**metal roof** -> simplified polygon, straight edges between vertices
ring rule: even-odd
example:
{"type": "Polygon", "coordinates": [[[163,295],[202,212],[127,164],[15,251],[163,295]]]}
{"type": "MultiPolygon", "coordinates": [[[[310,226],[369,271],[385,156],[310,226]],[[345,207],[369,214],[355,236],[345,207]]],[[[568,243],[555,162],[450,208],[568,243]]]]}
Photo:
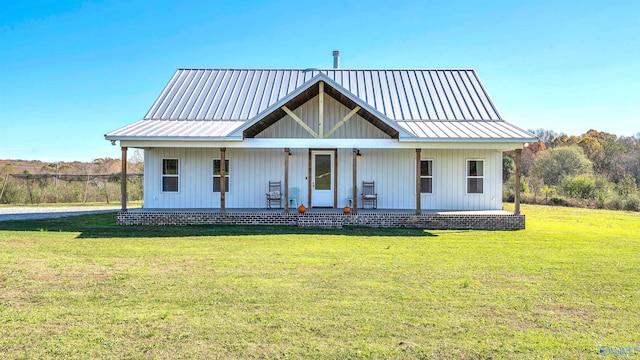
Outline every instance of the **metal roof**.
{"type": "Polygon", "coordinates": [[[322,70],[314,69],[305,70],[299,69],[178,69],[144,118],[149,119],[182,120],[248,120],[261,113],[318,75],[323,74],[388,118],[396,121],[407,120],[502,120],[474,70],[359,70],[337,69],[322,70]]]}
{"type": "Polygon", "coordinates": [[[431,121],[427,122],[423,121],[403,121],[398,124],[414,136],[423,141],[433,141],[472,140],[481,139],[489,141],[508,139],[515,141],[522,141],[527,142],[531,141],[532,134],[504,121],[431,121]]]}
{"type": "Polygon", "coordinates": [[[113,137],[120,139],[140,139],[156,137],[161,138],[205,138],[209,139],[222,138],[226,138],[229,134],[240,126],[246,122],[242,121],[200,121],[190,120],[184,121],[162,120],[140,120],[136,122],[111,132],[105,135],[109,141],[113,137]]]}
{"type": "Polygon", "coordinates": [[[436,70],[406,69],[384,70],[314,69],[178,69],[143,119],[104,135],[107,140],[196,139],[236,140],[254,136],[284,116],[283,104],[296,108],[318,94],[318,81],[326,82],[325,92],[349,108],[362,107],[357,113],[393,138],[423,141],[536,141],[536,136],[503,120],[474,70],[470,69],[452,69],[436,70]]]}

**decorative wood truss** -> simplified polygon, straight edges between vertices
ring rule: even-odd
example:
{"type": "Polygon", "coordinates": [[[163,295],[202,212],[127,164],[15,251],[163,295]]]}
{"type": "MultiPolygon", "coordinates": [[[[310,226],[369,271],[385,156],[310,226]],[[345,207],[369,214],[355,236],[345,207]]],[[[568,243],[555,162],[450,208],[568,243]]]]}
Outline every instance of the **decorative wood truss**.
{"type": "Polygon", "coordinates": [[[310,134],[313,138],[320,139],[328,138],[337,130],[356,114],[362,108],[357,105],[334,126],[329,131],[325,133],[324,130],[324,82],[320,81],[319,84],[319,107],[318,111],[319,117],[317,132],[315,131],[286,106],[282,106],[281,109],[310,134]]]}

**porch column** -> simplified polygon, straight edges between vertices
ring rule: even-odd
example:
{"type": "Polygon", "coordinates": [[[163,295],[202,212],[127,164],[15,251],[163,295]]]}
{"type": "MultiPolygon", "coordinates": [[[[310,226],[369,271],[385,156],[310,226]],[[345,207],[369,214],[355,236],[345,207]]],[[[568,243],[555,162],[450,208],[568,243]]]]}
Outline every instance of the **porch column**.
{"type": "Polygon", "coordinates": [[[289,166],[290,148],[284,148],[285,157],[284,170],[284,198],[285,202],[284,209],[284,213],[287,214],[289,213],[288,201],[289,193],[289,166]]]}
{"type": "Polygon", "coordinates": [[[419,215],[421,214],[421,159],[421,149],[416,149],[416,214],[419,215]]]}
{"type": "Polygon", "coordinates": [[[358,205],[357,188],[357,154],[358,150],[357,148],[353,148],[352,171],[353,177],[352,182],[353,180],[352,189],[352,205],[353,207],[351,213],[353,214],[357,214],[358,205]]]}
{"type": "Polygon", "coordinates": [[[127,209],[127,147],[121,147],[122,154],[121,165],[121,211],[126,213],[127,209]]]}
{"type": "Polygon", "coordinates": [[[226,212],[225,196],[226,190],[226,156],[225,158],[226,152],[226,148],[220,148],[220,211],[224,213],[226,212]]]}
{"type": "Polygon", "coordinates": [[[520,213],[520,193],[521,161],[521,157],[522,149],[515,149],[515,178],[514,201],[514,214],[519,215],[520,213]]]}

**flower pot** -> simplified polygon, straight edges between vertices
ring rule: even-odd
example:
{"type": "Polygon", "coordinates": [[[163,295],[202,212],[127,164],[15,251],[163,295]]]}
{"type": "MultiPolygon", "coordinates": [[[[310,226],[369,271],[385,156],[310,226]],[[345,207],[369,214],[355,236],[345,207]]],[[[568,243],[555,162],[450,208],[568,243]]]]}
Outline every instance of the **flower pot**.
{"type": "Polygon", "coordinates": [[[351,212],[351,210],[349,206],[345,206],[343,209],[344,214],[350,214],[351,212]]]}
{"type": "Polygon", "coordinates": [[[298,208],[298,212],[301,213],[301,214],[306,212],[306,206],[305,208],[304,204],[301,204],[298,208]]]}

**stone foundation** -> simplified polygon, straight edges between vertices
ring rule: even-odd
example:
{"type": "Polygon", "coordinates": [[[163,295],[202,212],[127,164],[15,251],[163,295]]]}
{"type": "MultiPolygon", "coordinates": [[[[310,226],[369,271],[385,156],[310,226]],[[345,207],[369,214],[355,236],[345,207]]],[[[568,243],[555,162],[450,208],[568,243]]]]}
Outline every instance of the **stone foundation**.
{"type": "Polygon", "coordinates": [[[116,222],[120,225],[192,225],[213,224],[236,225],[286,225],[304,227],[339,228],[346,226],[381,227],[397,227],[420,228],[435,230],[520,230],[525,228],[525,216],[510,214],[428,214],[371,213],[354,215],[330,214],[293,214],[252,212],[221,213],[217,212],[152,212],[137,211],[133,212],[118,212],[116,222]]]}

